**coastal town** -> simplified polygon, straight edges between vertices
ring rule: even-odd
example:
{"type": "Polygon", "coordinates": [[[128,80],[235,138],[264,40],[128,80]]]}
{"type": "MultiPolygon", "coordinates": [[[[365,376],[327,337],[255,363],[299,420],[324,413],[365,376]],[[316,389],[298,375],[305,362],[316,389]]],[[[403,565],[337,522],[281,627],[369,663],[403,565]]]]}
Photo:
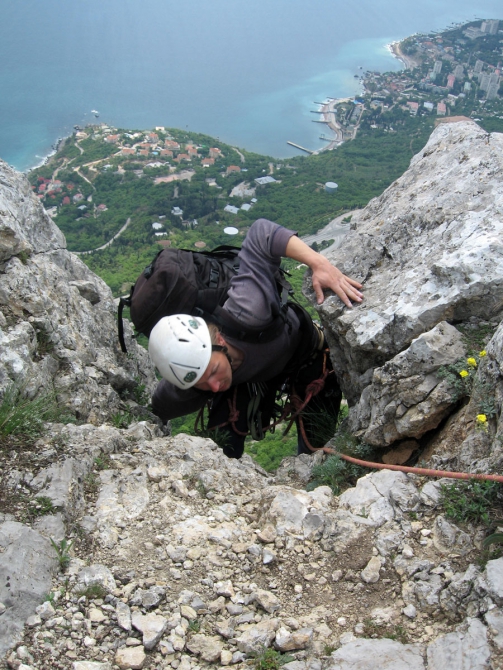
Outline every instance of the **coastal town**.
{"type": "Polygon", "coordinates": [[[495,119],[499,129],[503,130],[503,87],[502,83],[503,35],[499,19],[474,22],[452,28],[438,34],[416,35],[390,45],[391,52],[405,65],[402,71],[382,73],[368,71],[359,76],[362,86],[362,94],[354,98],[338,99],[330,98],[320,106],[318,123],[325,124],[326,131],[321,137],[329,143],[321,151],[334,148],[347,140],[354,139],[361,123],[365,123],[372,129],[384,129],[391,132],[398,112],[404,111],[413,116],[438,117],[466,116],[476,121],[489,118],[495,119]]]}
{"type": "Polygon", "coordinates": [[[144,245],[208,247],[228,243],[230,234],[242,237],[255,217],[267,216],[294,226],[302,235],[312,235],[338,216],[346,220],[351,211],[361,207],[397,177],[428,138],[436,123],[461,118],[473,119],[488,131],[503,131],[503,92],[501,66],[503,59],[503,31],[498,20],[487,20],[453,27],[438,34],[414,35],[389,47],[404,64],[403,70],[383,73],[367,71],[357,74],[363,90],[358,96],[344,99],[329,98],[316,112],[326,145],[317,151],[299,147],[304,152],[319,155],[307,162],[301,157],[277,159],[248,152],[202,134],[161,126],[146,130],[121,129],[101,122],[75,129],[74,133],[59,144],[57,151],[46,164],[28,173],[33,191],[66,235],[69,247],[79,254],[106,250],[116,241],[123,250],[144,245]]]}

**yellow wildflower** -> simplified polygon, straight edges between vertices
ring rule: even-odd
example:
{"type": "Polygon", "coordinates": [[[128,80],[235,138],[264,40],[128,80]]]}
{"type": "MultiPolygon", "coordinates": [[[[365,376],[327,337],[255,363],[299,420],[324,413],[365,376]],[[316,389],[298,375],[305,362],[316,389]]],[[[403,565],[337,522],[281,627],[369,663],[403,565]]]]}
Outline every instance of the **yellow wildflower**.
{"type": "Polygon", "coordinates": [[[483,350],[479,352],[479,356],[481,357],[485,357],[487,354],[486,350],[483,350]]]}
{"type": "Polygon", "coordinates": [[[476,418],[478,423],[483,425],[484,424],[487,422],[487,418],[485,414],[478,414],[476,418]]]}
{"type": "Polygon", "coordinates": [[[469,376],[469,372],[467,370],[463,370],[459,373],[462,378],[469,376]]]}
{"type": "Polygon", "coordinates": [[[471,357],[467,359],[467,361],[468,365],[475,368],[476,366],[477,368],[477,362],[475,358],[471,357]]]}

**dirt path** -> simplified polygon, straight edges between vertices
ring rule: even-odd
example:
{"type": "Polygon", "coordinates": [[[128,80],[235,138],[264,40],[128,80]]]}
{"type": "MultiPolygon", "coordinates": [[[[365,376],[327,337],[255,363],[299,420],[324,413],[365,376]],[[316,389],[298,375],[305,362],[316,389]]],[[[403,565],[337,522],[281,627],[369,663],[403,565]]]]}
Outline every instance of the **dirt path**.
{"type": "Polygon", "coordinates": [[[127,228],[131,222],[131,218],[129,217],[124,225],[109,241],[97,248],[92,250],[84,251],[79,252],[77,251],[71,252],[77,255],[87,255],[96,251],[105,249],[111,245],[127,228]]]}

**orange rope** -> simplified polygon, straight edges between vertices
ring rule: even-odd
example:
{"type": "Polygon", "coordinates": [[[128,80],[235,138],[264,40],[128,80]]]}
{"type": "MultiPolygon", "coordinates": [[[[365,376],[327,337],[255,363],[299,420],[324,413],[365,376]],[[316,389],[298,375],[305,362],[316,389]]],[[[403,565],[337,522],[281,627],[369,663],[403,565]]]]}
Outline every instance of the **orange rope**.
{"type": "Polygon", "coordinates": [[[323,447],[319,449],[311,448],[309,444],[307,445],[314,451],[322,450],[325,453],[339,456],[342,459],[354,464],[373,469],[386,469],[403,472],[416,474],[431,477],[442,477],[455,479],[470,480],[470,479],[496,481],[503,484],[503,475],[477,474],[445,471],[423,468],[395,465],[370,462],[355,458],[338,452],[328,447],[323,447]]]}

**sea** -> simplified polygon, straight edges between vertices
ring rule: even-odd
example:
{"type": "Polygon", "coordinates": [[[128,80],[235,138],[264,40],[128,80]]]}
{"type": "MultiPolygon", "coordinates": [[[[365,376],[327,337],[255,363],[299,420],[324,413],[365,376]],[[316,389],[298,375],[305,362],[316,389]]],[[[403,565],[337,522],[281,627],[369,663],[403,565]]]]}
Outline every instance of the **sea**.
{"type": "Polygon", "coordinates": [[[356,96],[361,90],[360,75],[367,70],[392,71],[404,66],[390,54],[389,44],[412,34],[443,30],[453,24],[483,18],[503,18],[501,0],[477,0],[449,0],[275,0],[0,0],[0,157],[22,172],[40,164],[53,150],[57,140],[71,133],[74,126],[102,122],[121,128],[142,129],[165,126],[209,134],[235,146],[282,159],[300,153],[286,143],[288,140],[315,150],[323,145],[313,111],[328,97],[356,96]]]}

